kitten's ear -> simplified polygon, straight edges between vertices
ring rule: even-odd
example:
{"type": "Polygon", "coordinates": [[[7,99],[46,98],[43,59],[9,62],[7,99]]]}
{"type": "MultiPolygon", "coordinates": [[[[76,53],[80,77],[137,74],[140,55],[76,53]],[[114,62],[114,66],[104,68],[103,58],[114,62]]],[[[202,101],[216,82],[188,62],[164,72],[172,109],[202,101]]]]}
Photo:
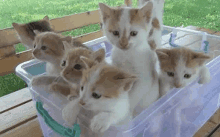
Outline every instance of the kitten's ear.
{"type": "Polygon", "coordinates": [[[153,6],[153,4],[150,0],[149,2],[146,2],[142,8],[140,10],[143,15],[143,17],[147,17],[147,19],[151,18],[153,6]]]}
{"type": "Polygon", "coordinates": [[[37,30],[33,30],[33,32],[37,35],[41,33],[41,32],[37,30]]]}
{"type": "Polygon", "coordinates": [[[159,59],[159,60],[164,59],[165,59],[169,58],[169,54],[168,56],[169,49],[156,49],[156,53],[159,59]]]}
{"type": "Polygon", "coordinates": [[[85,65],[87,70],[88,69],[90,68],[96,63],[94,61],[90,59],[83,56],[80,56],[80,58],[85,65]]]}
{"type": "Polygon", "coordinates": [[[74,39],[72,38],[71,44],[72,43],[74,47],[84,47],[85,46],[80,40],[74,39]]]}
{"type": "Polygon", "coordinates": [[[118,72],[114,77],[113,75],[113,79],[118,80],[116,81],[120,81],[118,82],[123,86],[123,90],[126,91],[130,91],[133,86],[134,83],[137,79],[137,77],[126,72],[120,71],[119,70],[119,74],[118,72]]]}
{"type": "Polygon", "coordinates": [[[209,56],[204,53],[200,53],[194,52],[192,56],[192,60],[196,60],[201,66],[206,60],[210,59],[210,56],[209,56]]]}
{"type": "Polygon", "coordinates": [[[102,3],[99,3],[100,10],[103,17],[103,18],[107,18],[110,17],[111,9],[110,7],[102,3]]]}
{"type": "Polygon", "coordinates": [[[49,17],[47,16],[46,15],[43,19],[43,20],[48,21],[49,21],[49,17]]]}
{"type": "Polygon", "coordinates": [[[68,41],[63,41],[64,50],[67,51],[68,51],[73,48],[70,43],[66,42],[68,41]]]}
{"type": "Polygon", "coordinates": [[[12,23],[13,28],[17,31],[19,29],[20,25],[17,23],[12,23]]]}
{"type": "Polygon", "coordinates": [[[98,50],[93,53],[93,59],[99,62],[99,63],[103,61],[105,58],[105,50],[106,49],[102,48],[98,50]]]}
{"type": "Polygon", "coordinates": [[[71,36],[67,36],[62,38],[61,37],[61,41],[67,41],[69,43],[73,42],[72,41],[72,37],[71,36]]]}

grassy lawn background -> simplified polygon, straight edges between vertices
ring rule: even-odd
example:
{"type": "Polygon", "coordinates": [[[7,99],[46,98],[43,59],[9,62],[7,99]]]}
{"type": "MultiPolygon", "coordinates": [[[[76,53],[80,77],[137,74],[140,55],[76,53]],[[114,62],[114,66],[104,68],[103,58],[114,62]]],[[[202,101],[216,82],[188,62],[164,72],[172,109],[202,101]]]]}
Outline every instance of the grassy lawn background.
{"type": "MultiPolygon", "coordinates": [[[[0,0],[0,29],[11,27],[13,22],[20,23],[26,23],[31,21],[38,20],[42,19],[45,15],[48,15],[50,19],[87,11],[90,11],[98,9],[98,3],[102,2],[112,6],[121,5],[124,3],[124,0],[61,0],[40,0],[36,1],[28,0],[0,0]]],[[[164,25],[173,26],[188,26],[190,25],[202,27],[220,31],[220,7],[219,9],[220,1],[218,0],[165,0],[164,17],[164,25]]],[[[10,93],[25,87],[25,83],[13,73],[5,76],[0,77],[0,96],[2,96],[10,93]]],[[[81,28],[76,30],[62,33],[65,35],[70,35],[74,36],[99,30],[100,26],[96,24],[81,28]]],[[[16,47],[16,52],[19,52],[25,50],[22,44],[18,44],[16,47]]],[[[133,0],[133,4],[136,6],[137,0],[133,0]]]]}

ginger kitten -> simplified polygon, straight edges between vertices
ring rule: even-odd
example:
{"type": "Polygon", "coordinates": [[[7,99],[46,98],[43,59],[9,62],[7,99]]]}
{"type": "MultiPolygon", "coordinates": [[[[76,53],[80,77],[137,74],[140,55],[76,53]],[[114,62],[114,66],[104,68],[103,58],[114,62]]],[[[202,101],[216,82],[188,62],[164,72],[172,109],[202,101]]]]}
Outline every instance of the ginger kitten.
{"type": "Polygon", "coordinates": [[[103,49],[99,49],[99,50],[94,52],[91,50],[87,48],[81,47],[71,48],[72,45],[69,43],[65,41],[63,42],[65,49],[68,49],[68,52],[66,52],[62,59],[60,66],[61,66],[62,70],[60,73],[60,75],[64,81],[65,80],[68,84],[59,83],[59,81],[56,81],[51,84],[51,89],[55,91],[58,91],[68,96],[68,100],[71,100],[77,96],[78,96],[79,88],[79,84],[82,77],[82,70],[86,68],[85,67],[84,63],[80,60],[80,56],[82,56],[87,57],[99,62],[103,61],[105,58],[105,50],[103,49]],[[67,90],[70,86],[70,92],[67,90]]]}
{"type": "Polygon", "coordinates": [[[134,85],[131,92],[129,92],[130,104],[130,109],[134,116],[138,115],[142,111],[159,98],[159,94],[158,75],[155,68],[156,66],[157,57],[155,52],[151,50],[151,48],[147,41],[148,31],[146,27],[150,22],[152,16],[153,4],[152,2],[146,2],[143,7],[137,9],[128,7],[122,7],[114,8],[101,3],[99,5],[101,13],[101,18],[103,26],[103,31],[106,36],[113,46],[112,53],[112,64],[130,73],[137,75],[138,81],[134,85]]]}
{"type": "Polygon", "coordinates": [[[37,33],[37,37],[36,35],[33,45],[34,43],[33,55],[36,59],[47,62],[46,67],[46,73],[47,71],[48,75],[55,76],[59,76],[62,69],[60,66],[60,64],[65,53],[65,49],[66,51],[70,50],[65,48],[63,44],[63,41],[66,41],[71,42],[72,38],[69,36],[65,37],[61,37],[61,36],[53,32],[47,32],[41,33],[35,32],[37,33]]]}
{"type": "MultiPolygon", "coordinates": [[[[84,68],[85,70],[85,65],[80,58],[80,56],[81,56],[93,59],[96,61],[101,62],[105,59],[105,50],[103,49],[102,48],[96,51],[92,51],[92,50],[80,47],[69,50],[65,55],[62,60],[61,66],[63,69],[61,73],[61,76],[68,82],[72,84],[79,84],[82,76],[82,72],[84,68]]],[[[70,47],[71,46],[69,43],[65,42],[63,42],[66,47],[70,47]]]]}
{"type": "Polygon", "coordinates": [[[36,35],[34,32],[34,30],[37,30],[41,32],[50,32],[54,30],[51,28],[50,21],[48,16],[45,16],[42,20],[38,21],[36,21],[24,24],[12,23],[12,27],[13,26],[15,30],[18,35],[19,39],[24,45],[26,47],[29,49],[33,49],[34,48],[33,46],[33,42],[36,35]]]}
{"type": "Polygon", "coordinates": [[[79,102],[80,106],[87,110],[90,110],[97,113],[91,120],[90,127],[93,132],[103,132],[107,130],[111,125],[118,124],[123,124],[129,122],[130,118],[129,101],[129,93],[133,85],[136,80],[136,76],[129,73],[125,71],[114,66],[109,65],[105,63],[97,63],[92,60],[85,57],[80,57],[87,69],[83,70],[82,79],[80,85],[81,85],[80,90],[80,100],[79,102]]]}
{"type": "Polygon", "coordinates": [[[156,52],[158,56],[160,63],[160,72],[159,76],[160,86],[160,92],[161,96],[165,95],[166,93],[174,87],[177,88],[181,88],[187,85],[196,79],[199,78],[199,83],[202,84],[208,83],[210,80],[210,73],[207,67],[206,67],[205,63],[210,57],[204,53],[199,53],[183,47],[179,48],[165,49],[157,49],[156,52]]]}

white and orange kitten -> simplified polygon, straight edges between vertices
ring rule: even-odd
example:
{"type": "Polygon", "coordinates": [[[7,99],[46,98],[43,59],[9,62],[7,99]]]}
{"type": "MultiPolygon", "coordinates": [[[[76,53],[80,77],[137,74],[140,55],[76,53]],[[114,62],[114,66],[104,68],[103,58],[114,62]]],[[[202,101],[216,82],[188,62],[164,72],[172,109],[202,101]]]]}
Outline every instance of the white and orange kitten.
{"type": "Polygon", "coordinates": [[[199,53],[183,47],[179,48],[165,49],[157,49],[156,52],[158,56],[160,63],[160,72],[159,76],[160,90],[160,95],[162,96],[164,95],[173,88],[181,88],[188,85],[190,83],[198,78],[199,78],[199,83],[202,84],[208,83],[210,80],[210,73],[208,69],[205,64],[205,63],[210,57],[204,53],[199,53]]]}
{"type": "Polygon", "coordinates": [[[84,57],[81,57],[81,59],[85,64],[87,68],[83,72],[83,76],[81,81],[80,94],[80,99],[79,103],[84,109],[91,110],[97,113],[91,121],[90,127],[92,131],[97,132],[103,132],[107,130],[111,125],[118,124],[123,124],[131,120],[129,108],[129,93],[133,85],[136,80],[136,76],[126,72],[114,66],[109,65],[105,63],[95,63],[94,61],[84,57]]]}
{"type": "Polygon", "coordinates": [[[153,2],[146,2],[143,7],[138,9],[127,7],[121,7],[113,8],[101,3],[99,5],[101,13],[101,18],[103,26],[103,31],[106,36],[113,46],[112,53],[112,64],[130,73],[137,74],[138,80],[134,85],[129,93],[130,105],[130,110],[133,114],[135,116],[148,107],[148,106],[159,98],[159,92],[158,75],[155,68],[157,59],[155,52],[151,48],[147,41],[148,31],[145,27],[150,23],[152,12],[153,6],[153,2]]]}
{"type": "Polygon", "coordinates": [[[61,83],[58,81],[53,82],[51,86],[51,89],[55,91],[60,91],[60,92],[64,91],[68,91],[66,89],[70,86],[71,91],[69,95],[68,94],[68,98],[69,100],[72,96],[73,98],[77,95],[75,93],[77,92],[78,94],[79,89],[79,85],[82,75],[82,70],[86,68],[85,67],[84,63],[80,60],[80,56],[91,58],[99,62],[101,62],[104,58],[105,60],[105,51],[104,49],[100,49],[97,51],[95,51],[95,52],[87,48],[81,47],[72,48],[72,45],[69,43],[65,41],[63,42],[65,49],[68,49],[68,52],[66,52],[62,59],[60,66],[61,66],[62,70],[60,73],[60,75],[68,84],[68,85],[61,83]],[[75,90],[76,92],[72,92],[75,90]]]}
{"type": "MultiPolygon", "coordinates": [[[[47,71],[48,75],[55,76],[59,76],[62,69],[60,66],[60,64],[65,53],[65,48],[63,44],[63,41],[66,41],[71,42],[72,38],[68,36],[67,37],[63,37],[53,32],[48,32],[40,33],[36,31],[34,32],[37,33],[33,44],[34,46],[33,53],[32,53],[35,58],[39,60],[47,62],[46,67],[46,73],[47,71]]],[[[66,50],[68,50],[67,48],[66,50]]]]}

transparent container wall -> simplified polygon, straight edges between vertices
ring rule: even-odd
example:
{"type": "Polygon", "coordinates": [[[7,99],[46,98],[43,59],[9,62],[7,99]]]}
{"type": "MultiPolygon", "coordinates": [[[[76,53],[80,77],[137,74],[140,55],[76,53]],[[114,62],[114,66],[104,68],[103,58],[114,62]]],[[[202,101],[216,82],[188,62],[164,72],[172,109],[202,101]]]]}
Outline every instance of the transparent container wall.
{"type": "MultiPolygon", "coordinates": [[[[173,137],[179,136],[182,137],[189,137],[193,135],[214,113],[219,107],[220,79],[220,74],[219,70],[220,64],[220,57],[217,57],[208,64],[207,65],[210,70],[212,77],[211,83],[204,85],[199,85],[196,81],[192,83],[188,86],[182,89],[175,89],[170,92],[151,105],[149,108],[144,111],[128,124],[126,125],[110,127],[102,136],[107,137],[111,136],[118,137],[147,137],[151,136],[168,137],[166,136],[173,137]]],[[[67,103],[67,100],[51,94],[39,87],[29,87],[34,101],[42,101],[44,109],[48,111],[52,118],[60,124],[66,126],[65,122],[62,118],[62,110],[67,103]]],[[[45,70],[45,63],[40,61],[34,60],[30,60],[32,61],[25,62],[21,64],[16,68],[16,72],[22,79],[28,83],[33,76],[38,75],[44,74],[45,70]]],[[[106,46],[106,59],[109,63],[111,61],[110,57],[112,45],[103,37],[86,43],[89,46],[93,46],[93,50],[97,50],[101,47],[106,46]]],[[[81,128],[85,136],[93,137],[94,136],[101,136],[95,134],[90,131],[89,126],[89,121],[87,117],[80,115],[78,119],[81,128]]],[[[40,115],[38,118],[40,122],[41,127],[45,137],[55,137],[60,136],[47,126],[40,115]]],[[[163,36],[163,38],[169,35],[169,34],[163,36]]]]}

